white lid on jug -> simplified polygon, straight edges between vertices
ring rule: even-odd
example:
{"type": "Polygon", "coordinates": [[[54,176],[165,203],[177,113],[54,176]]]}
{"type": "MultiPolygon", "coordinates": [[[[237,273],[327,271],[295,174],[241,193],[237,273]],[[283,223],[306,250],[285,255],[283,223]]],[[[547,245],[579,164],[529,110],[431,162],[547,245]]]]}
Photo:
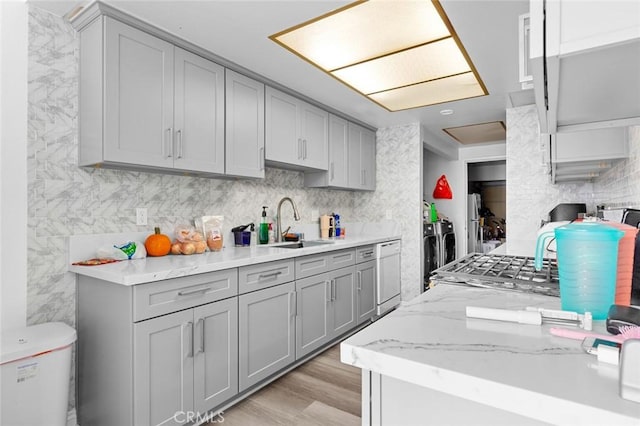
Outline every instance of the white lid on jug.
{"type": "Polygon", "coordinates": [[[62,348],[71,345],[76,339],[76,330],[73,328],[61,322],[50,322],[36,325],[8,330],[2,333],[0,349],[0,364],[3,364],[42,353],[62,348]]]}

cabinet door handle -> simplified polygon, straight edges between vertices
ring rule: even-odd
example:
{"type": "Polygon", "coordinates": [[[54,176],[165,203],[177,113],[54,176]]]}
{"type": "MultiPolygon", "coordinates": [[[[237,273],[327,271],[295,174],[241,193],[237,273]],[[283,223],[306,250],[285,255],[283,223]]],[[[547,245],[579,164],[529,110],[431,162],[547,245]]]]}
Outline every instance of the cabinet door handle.
{"type": "Polygon", "coordinates": [[[269,278],[274,277],[272,278],[277,278],[278,276],[278,275],[282,274],[282,271],[276,271],[271,273],[265,274],[261,274],[258,276],[258,280],[269,278]]]}
{"type": "Polygon", "coordinates": [[[259,153],[260,159],[259,157],[260,163],[260,170],[264,170],[265,168],[265,150],[263,146],[261,149],[260,147],[259,153]]]}
{"type": "Polygon", "coordinates": [[[201,317],[198,321],[197,326],[199,327],[200,331],[200,339],[198,351],[196,354],[201,352],[204,353],[205,351],[205,319],[201,317]]]}
{"type": "Polygon", "coordinates": [[[335,176],[334,167],[334,162],[331,162],[331,180],[334,180],[335,176]]]}
{"type": "Polygon", "coordinates": [[[183,145],[182,134],[182,130],[179,130],[175,133],[177,133],[177,158],[182,158],[183,154],[183,145]]]}
{"type": "Polygon", "coordinates": [[[193,323],[194,322],[190,321],[186,324],[186,327],[188,331],[186,332],[188,339],[189,337],[189,342],[187,346],[188,350],[187,357],[193,357],[194,353],[194,346],[193,327],[193,323]]]}
{"type": "Polygon", "coordinates": [[[173,131],[172,127],[170,127],[166,129],[165,134],[165,140],[162,146],[162,150],[163,156],[167,158],[171,158],[173,154],[173,131]],[[168,141],[169,147],[169,149],[165,149],[168,141]],[[167,133],[169,133],[169,137],[167,139],[166,136],[167,133]]]}
{"type": "Polygon", "coordinates": [[[327,303],[329,303],[331,300],[331,282],[327,280],[326,282],[325,280],[325,298],[327,303]]]}
{"type": "Polygon", "coordinates": [[[357,282],[358,280],[357,286],[357,290],[360,291],[361,291],[362,287],[362,282],[361,284],[362,279],[362,275],[361,271],[357,271],[357,277],[358,275],[357,282]]]}
{"type": "Polygon", "coordinates": [[[290,308],[291,316],[293,317],[297,316],[297,306],[296,297],[296,293],[295,291],[289,293],[289,310],[290,308]]]}
{"type": "Polygon", "coordinates": [[[206,286],[208,287],[203,287],[195,289],[189,290],[183,290],[178,292],[178,296],[185,296],[199,293],[203,293],[208,291],[211,290],[211,286],[206,286]]]}
{"type": "Polygon", "coordinates": [[[331,301],[337,300],[336,299],[336,284],[335,280],[331,280],[331,301]]]}

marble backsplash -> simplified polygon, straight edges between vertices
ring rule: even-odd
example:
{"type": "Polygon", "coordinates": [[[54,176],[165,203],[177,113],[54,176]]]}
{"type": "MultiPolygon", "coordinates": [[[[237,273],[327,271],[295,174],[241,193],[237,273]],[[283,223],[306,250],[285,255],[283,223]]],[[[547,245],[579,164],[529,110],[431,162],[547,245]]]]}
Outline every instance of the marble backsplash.
{"type": "Polygon", "coordinates": [[[541,149],[537,111],[534,104],[522,107],[507,109],[506,174],[506,201],[507,209],[506,226],[508,238],[517,241],[534,241],[541,222],[548,219],[548,212],[560,203],[587,202],[587,209],[595,210],[594,188],[592,183],[551,184],[546,165],[544,165],[541,149]]]}
{"type": "Polygon", "coordinates": [[[598,204],[603,204],[609,208],[633,207],[640,210],[640,126],[629,127],[628,135],[629,143],[629,157],[617,163],[609,170],[597,179],[594,183],[594,191],[598,204]]]}

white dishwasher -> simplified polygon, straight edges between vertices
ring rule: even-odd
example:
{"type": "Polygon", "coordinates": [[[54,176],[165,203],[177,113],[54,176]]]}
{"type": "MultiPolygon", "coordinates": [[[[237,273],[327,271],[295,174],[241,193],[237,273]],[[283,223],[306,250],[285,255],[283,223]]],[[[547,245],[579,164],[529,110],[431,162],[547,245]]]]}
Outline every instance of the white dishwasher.
{"type": "Polygon", "coordinates": [[[399,240],[376,244],[377,273],[376,279],[377,301],[377,315],[380,316],[397,306],[400,302],[401,284],[401,274],[400,263],[401,241],[399,240]]]}

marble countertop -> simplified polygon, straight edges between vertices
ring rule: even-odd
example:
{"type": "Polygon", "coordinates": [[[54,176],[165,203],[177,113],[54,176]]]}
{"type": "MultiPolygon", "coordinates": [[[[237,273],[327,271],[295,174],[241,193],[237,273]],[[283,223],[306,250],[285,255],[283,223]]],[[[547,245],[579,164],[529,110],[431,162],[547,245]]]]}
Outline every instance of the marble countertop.
{"type": "MultiPolygon", "coordinates": [[[[202,254],[186,255],[169,255],[161,257],[150,257],[143,259],[128,260],[96,266],[85,266],[69,265],[69,271],[74,273],[128,286],[190,275],[210,272],[254,264],[280,260],[350,248],[393,240],[400,239],[400,235],[386,235],[349,236],[344,239],[330,240],[333,243],[297,249],[278,248],[277,245],[238,247],[225,247],[221,252],[206,252],[202,254]]],[[[71,254],[70,263],[79,256],[71,254]]]]}
{"type": "MultiPolygon", "coordinates": [[[[403,302],[399,308],[341,343],[341,361],[347,364],[473,401],[553,424],[606,424],[611,425],[640,424],[640,404],[622,399],[618,392],[618,372],[616,366],[599,363],[595,357],[584,352],[579,341],[549,335],[550,325],[536,326],[466,318],[465,306],[476,306],[509,309],[521,309],[532,306],[560,309],[560,298],[498,290],[441,284],[408,302],[403,302]]],[[[606,333],[603,322],[595,321],[594,332],[606,333]]]]}

